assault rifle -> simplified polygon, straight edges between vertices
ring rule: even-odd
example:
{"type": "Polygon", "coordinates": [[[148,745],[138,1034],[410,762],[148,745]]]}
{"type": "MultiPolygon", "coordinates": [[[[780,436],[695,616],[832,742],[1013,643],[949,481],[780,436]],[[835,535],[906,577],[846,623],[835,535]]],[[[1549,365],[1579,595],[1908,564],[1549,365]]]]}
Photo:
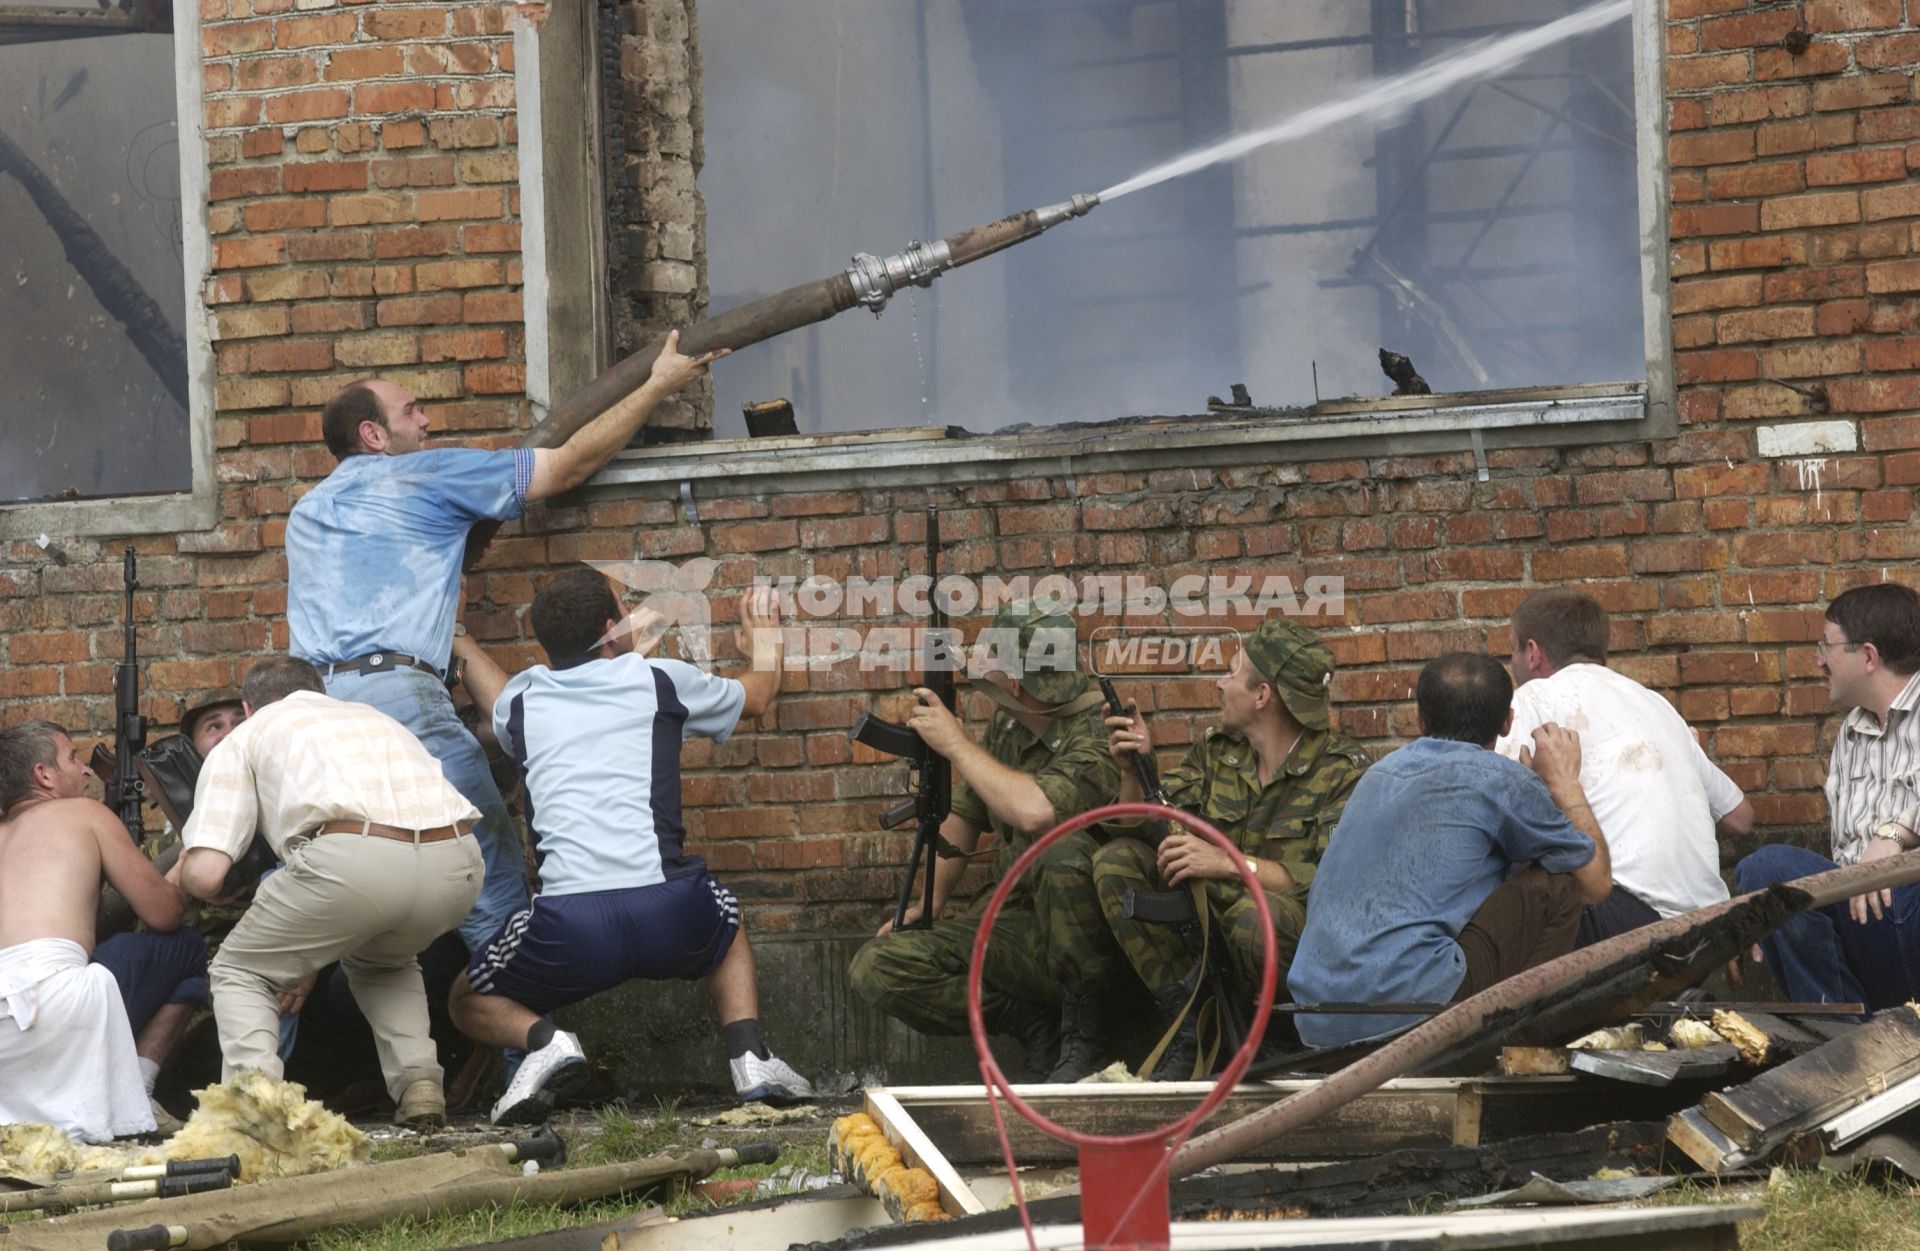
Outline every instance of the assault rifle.
{"type": "MultiPolygon", "coordinates": [[[[951,808],[951,766],[947,759],[931,749],[911,728],[863,713],[850,732],[851,739],[882,753],[908,760],[913,780],[913,795],[883,811],[878,819],[883,828],[893,829],[912,819],[917,823],[916,837],[898,897],[893,929],[930,927],[933,921],[937,858],[957,854],[940,834],[940,828],[951,808]],[[911,926],[907,925],[906,914],[924,861],[921,917],[911,926]]],[[[956,663],[946,615],[930,588],[938,582],[939,529],[937,508],[926,509],[926,565],[929,582],[930,620],[922,641],[922,681],[951,713],[956,708],[953,671],[956,663]]]]}
{"type": "Polygon", "coordinates": [[[116,709],[115,748],[110,758],[103,745],[96,745],[90,760],[91,768],[105,781],[106,805],[113,808],[137,844],[145,840],[142,812],[146,790],[136,761],[146,744],[146,723],[139,711],[139,671],[134,615],[134,592],[138,588],[136,558],[132,545],[125,548],[123,567],[124,601],[123,658],[116,664],[114,685],[116,709]]]}
{"type": "MultiPolygon", "coordinates": [[[[1222,1038],[1221,1051],[1237,1050],[1250,1025],[1246,1008],[1232,992],[1223,951],[1207,942],[1204,928],[1209,922],[1195,909],[1194,888],[1183,886],[1161,891],[1127,890],[1122,906],[1125,917],[1153,924],[1177,925],[1182,942],[1196,963],[1180,984],[1191,988],[1193,978],[1209,982],[1222,1038]]],[[[1149,751],[1129,753],[1130,762],[1145,802],[1168,807],[1152,755],[1149,751]]],[[[1125,715],[1132,711],[1132,705],[1123,705],[1109,676],[1094,674],[1104,699],[1114,715],[1125,715]]],[[[1165,820],[1153,819],[1148,826],[1148,841],[1157,848],[1170,831],[1165,820]]]]}

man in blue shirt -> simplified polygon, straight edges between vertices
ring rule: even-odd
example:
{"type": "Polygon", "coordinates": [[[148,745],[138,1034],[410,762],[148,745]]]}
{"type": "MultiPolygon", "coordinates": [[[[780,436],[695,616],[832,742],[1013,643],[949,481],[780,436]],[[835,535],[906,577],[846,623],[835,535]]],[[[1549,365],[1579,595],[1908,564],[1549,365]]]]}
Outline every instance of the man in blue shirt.
{"type": "Polygon", "coordinates": [[[778,694],[782,656],[777,609],[771,588],[752,589],[741,598],[739,646],[752,663],[738,680],[714,676],[679,660],[649,659],[634,648],[636,639],[605,576],[576,567],[537,593],[530,614],[535,634],[551,660],[510,678],[468,638],[455,641],[467,684],[503,748],[526,770],[527,806],[539,865],[540,893],[476,952],[452,991],[455,1024],[481,1044],[526,1048],[528,1055],[492,1112],[493,1123],[539,1121],[550,1111],[550,1081],[585,1062],[577,1038],[556,1028],[546,1014],[635,978],[705,980],[724,1029],[733,1084],[743,1100],[811,1098],[807,1081],[767,1050],[759,1038],[756,970],[734,895],[709,877],[703,858],[684,853],[679,770],[681,743],[696,734],[724,741],[739,722],[764,716],[778,694]]]}
{"type": "Polygon", "coordinates": [[[671,334],[646,383],[587,424],[558,448],[499,451],[425,447],[429,419],[419,401],[399,385],[377,378],[349,385],[331,400],[322,414],[323,436],[340,464],[295,505],[286,529],[290,652],[320,669],[330,696],[371,705],[404,724],[442,764],[447,780],[484,814],[477,833],[486,863],[485,886],[459,931],[470,951],[528,901],[517,837],[477,741],[459,720],[445,686],[467,533],[479,521],[519,518],[526,504],[579,487],[623,447],[659,402],[704,373],[714,354],[692,359],[678,352],[678,332],[671,334]]]}
{"type": "MultiPolygon", "coordinates": [[[[1577,734],[1551,723],[1540,726],[1518,763],[1490,750],[1511,723],[1512,683],[1504,668],[1487,655],[1457,652],[1433,660],[1420,673],[1416,693],[1422,738],[1373,765],[1357,784],[1320,864],[1302,937],[1287,980],[1296,1003],[1441,1003],[1459,1000],[1572,949],[1582,905],[1598,903],[1612,890],[1607,844],[1580,787],[1580,746],[1577,734]]],[[[1315,1047],[1341,1046],[1398,1031],[1421,1018],[1402,1015],[1307,1013],[1295,1017],[1302,1040],[1315,1047]]]]}

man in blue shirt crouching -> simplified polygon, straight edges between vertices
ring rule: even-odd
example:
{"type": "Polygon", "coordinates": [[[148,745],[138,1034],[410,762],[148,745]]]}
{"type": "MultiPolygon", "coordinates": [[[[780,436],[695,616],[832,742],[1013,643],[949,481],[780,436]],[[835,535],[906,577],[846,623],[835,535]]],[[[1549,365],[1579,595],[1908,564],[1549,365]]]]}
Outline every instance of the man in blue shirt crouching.
{"type": "Polygon", "coordinates": [[[644,656],[605,575],[584,566],[561,575],[535,595],[530,614],[534,632],[552,662],[509,677],[468,638],[455,640],[468,688],[504,750],[525,770],[527,813],[539,866],[540,892],[477,950],[454,986],[450,1006],[456,1025],[479,1044],[525,1048],[529,1053],[490,1115],[494,1124],[538,1122],[551,1111],[550,1082],[585,1062],[577,1037],[557,1029],[547,1014],[634,978],[705,980],[724,1030],[733,1085],[742,1099],[781,1102],[812,1097],[811,1084],[766,1049],[759,1036],[756,970],[734,895],[709,876],[702,857],[684,854],[679,765],[682,741],[697,734],[724,741],[739,722],[764,716],[778,694],[782,656],[778,613],[772,588],[751,589],[740,600],[739,647],[752,663],[738,680],[711,675],[685,662],[644,656]]]}
{"type": "MultiPolygon", "coordinates": [[[[1295,1003],[1442,1003],[1464,999],[1512,975],[1572,950],[1582,906],[1606,898],[1612,886],[1608,847],[1580,785],[1579,735],[1550,722],[1538,728],[1518,763],[1490,749],[1512,723],[1512,683],[1504,667],[1487,655],[1458,652],[1439,657],[1421,670],[1416,693],[1422,738],[1375,763],[1356,785],[1320,865],[1302,937],[1287,979],[1295,1003]]],[[[1337,1047],[1394,1033],[1422,1019],[1413,1015],[1305,1013],[1295,1017],[1300,1035],[1312,1047],[1337,1047]]]]}

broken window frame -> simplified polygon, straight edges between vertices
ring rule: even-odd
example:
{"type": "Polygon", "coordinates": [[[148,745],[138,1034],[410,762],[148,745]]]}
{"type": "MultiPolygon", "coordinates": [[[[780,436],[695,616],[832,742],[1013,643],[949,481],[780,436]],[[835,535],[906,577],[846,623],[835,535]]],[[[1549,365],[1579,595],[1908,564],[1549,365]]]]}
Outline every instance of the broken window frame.
{"type": "Polygon", "coordinates": [[[211,242],[208,215],[209,172],[202,100],[201,21],[195,0],[173,0],[174,37],[173,42],[183,236],[182,242],[189,411],[188,424],[191,488],[184,492],[0,505],[0,541],[109,535],[136,535],[210,530],[218,523],[218,494],[214,429],[214,361],[209,314],[203,294],[210,276],[211,242]]]}
{"type": "MultiPolygon", "coordinates": [[[[675,443],[625,449],[590,481],[589,487],[624,487],[623,494],[672,495],[699,483],[702,496],[918,483],[932,473],[948,483],[982,482],[1029,476],[1211,466],[1471,451],[1484,472],[1487,450],[1668,439],[1677,435],[1672,336],[1664,17],[1658,0],[1635,0],[1632,19],[1645,382],[1623,383],[1602,397],[1590,386],[1559,402],[1462,402],[1458,395],[1422,408],[1397,399],[1338,415],[1194,417],[1172,424],[1128,420],[947,439],[941,428],[903,426],[856,433],[675,443]]],[[[604,315],[594,319],[595,335],[561,334],[558,326],[579,324],[584,300],[596,300],[606,255],[600,197],[568,194],[558,214],[551,193],[544,198],[541,222],[525,221],[527,238],[545,237],[545,258],[527,257],[529,392],[538,417],[555,400],[611,363],[604,315]]],[[[553,154],[593,150],[595,84],[549,74],[542,81],[559,83],[541,102],[541,126],[522,125],[522,141],[537,132],[546,151],[544,161],[522,161],[523,191],[544,163],[550,180],[564,167],[553,154]]],[[[560,32],[567,41],[583,41],[568,54],[596,75],[590,22],[560,32]]],[[[540,91],[522,72],[522,102],[540,91]]],[[[541,57],[522,55],[518,65],[537,64],[541,57]]]]}

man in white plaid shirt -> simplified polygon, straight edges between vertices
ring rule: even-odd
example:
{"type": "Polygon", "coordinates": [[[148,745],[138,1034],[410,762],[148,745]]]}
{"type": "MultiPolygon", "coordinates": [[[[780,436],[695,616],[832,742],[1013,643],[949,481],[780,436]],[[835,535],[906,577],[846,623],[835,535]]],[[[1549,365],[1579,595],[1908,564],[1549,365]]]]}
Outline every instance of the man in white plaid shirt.
{"type": "Polygon", "coordinates": [[[416,956],[466,915],[481,888],[485,865],[471,830],[480,814],[444,777],[439,764],[403,725],[370,706],[329,698],[316,668],[296,658],[275,658],[255,664],[242,685],[248,719],[210,752],[200,774],[175,876],[188,892],[202,899],[218,898],[228,869],[258,831],[286,865],[263,880],[250,907],[223,943],[208,972],[226,1077],[250,1068],[281,1078],[278,1020],[321,968],[337,959],[373,1031],[385,1083],[397,1106],[395,1122],[422,1129],[445,1123],[444,1076],[428,1031],[427,999],[416,956]]]}

